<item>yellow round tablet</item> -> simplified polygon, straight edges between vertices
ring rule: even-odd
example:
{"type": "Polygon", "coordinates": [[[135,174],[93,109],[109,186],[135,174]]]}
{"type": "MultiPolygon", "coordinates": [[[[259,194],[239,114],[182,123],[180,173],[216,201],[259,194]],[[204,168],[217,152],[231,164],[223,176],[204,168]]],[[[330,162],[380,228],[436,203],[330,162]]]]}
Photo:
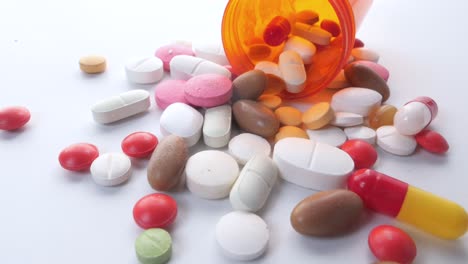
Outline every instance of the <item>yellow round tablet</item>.
{"type": "Polygon", "coordinates": [[[105,71],[106,67],[106,60],[104,57],[95,55],[91,55],[89,56],[85,56],[80,58],[79,62],[80,68],[83,72],[90,74],[92,74],[101,73],[105,71]]]}
{"type": "Polygon", "coordinates": [[[329,103],[325,102],[321,102],[321,103],[316,104],[311,107],[303,114],[302,119],[303,122],[308,129],[319,129],[325,126],[331,122],[334,118],[334,112],[329,103]]]}
{"type": "Polygon", "coordinates": [[[309,139],[308,134],[302,129],[295,126],[284,126],[280,128],[278,132],[275,136],[275,143],[282,139],[292,137],[300,138],[309,139]]]}
{"type": "Polygon", "coordinates": [[[279,107],[282,103],[282,99],[278,96],[272,95],[262,95],[258,98],[258,102],[264,105],[272,110],[274,110],[279,107]]]}
{"type": "Polygon", "coordinates": [[[298,109],[293,107],[286,106],[284,107],[280,107],[275,110],[275,115],[282,125],[289,126],[298,126],[302,124],[302,114],[298,109]]]}

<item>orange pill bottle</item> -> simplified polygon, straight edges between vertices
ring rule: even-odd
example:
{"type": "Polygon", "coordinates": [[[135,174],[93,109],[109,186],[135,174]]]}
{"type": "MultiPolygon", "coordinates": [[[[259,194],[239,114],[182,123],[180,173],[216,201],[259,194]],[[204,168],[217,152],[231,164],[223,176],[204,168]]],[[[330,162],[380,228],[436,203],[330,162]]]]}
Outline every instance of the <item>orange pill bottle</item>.
{"type": "MultiPolygon", "coordinates": [[[[326,87],[340,71],[347,62],[354,44],[356,31],[370,7],[373,0],[230,0],[225,10],[222,25],[222,38],[225,51],[235,73],[239,74],[253,69],[258,61],[253,58],[249,57],[249,50],[252,45],[264,44],[262,37],[266,27],[275,17],[280,16],[289,20],[290,24],[294,26],[296,21],[295,14],[304,10],[312,10],[319,14],[320,21],[315,24],[319,26],[321,21],[325,19],[334,21],[340,25],[341,34],[331,40],[330,44],[326,46],[318,46],[311,64],[306,66],[307,78],[306,88],[302,92],[295,94],[284,92],[280,95],[285,98],[298,98],[307,96],[317,93],[326,87]]],[[[284,44],[271,48],[271,52],[268,57],[261,60],[277,62],[284,44]]]]}

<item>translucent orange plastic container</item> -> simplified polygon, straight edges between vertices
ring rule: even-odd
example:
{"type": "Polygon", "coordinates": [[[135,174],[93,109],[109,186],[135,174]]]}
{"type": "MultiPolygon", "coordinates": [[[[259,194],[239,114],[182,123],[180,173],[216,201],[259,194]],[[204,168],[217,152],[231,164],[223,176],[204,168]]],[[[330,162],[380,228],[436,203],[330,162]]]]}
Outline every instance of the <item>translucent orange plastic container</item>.
{"type": "MultiPolygon", "coordinates": [[[[318,48],[311,64],[306,67],[307,75],[307,84],[305,90],[300,93],[295,94],[284,92],[280,96],[287,98],[299,98],[314,94],[325,88],[341,70],[347,61],[354,45],[356,29],[358,28],[371,5],[373,0],[230,0],[225,10],[222,25],[222,35],[225,52],[236,74],[240,74],[254,68],[256,62],[248,56],[249,45],[256,44],[262,40],[263,33],[267,25],[274,17],[279,16],[287,18],[292,26],[295,22],[295,13],[304,10],[313,10],[319,14],[320,20],[317,25],[324,19],[333,20],[341,26],[341,34],[332,40],[330,45],[318,48]]],[[[272,53],[266,60],[277,62],[279,55],[282,51],[283,45],[272,47],[272,53]]]]}

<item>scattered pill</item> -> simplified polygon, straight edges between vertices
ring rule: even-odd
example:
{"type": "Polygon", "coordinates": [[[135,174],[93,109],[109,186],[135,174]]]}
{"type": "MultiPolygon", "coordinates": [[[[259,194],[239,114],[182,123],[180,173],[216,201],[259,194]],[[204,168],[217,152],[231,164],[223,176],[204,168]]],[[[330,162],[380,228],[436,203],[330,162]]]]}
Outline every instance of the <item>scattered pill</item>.
{"type": "Polygon", "coordinates": [[[368,244],[373,254],[380,260],[391,261],[395,261],[402,264],[412,264],[417,254],[417,249],[414,241],[407,233],[400,229],[389,225],[381,225],[372,229],[368,237],[368,244]]]}
{"type": "Polygon", "coordinates": [[[165,80],[157,85],[155,88],[155,100],[158,107],[162,109],[166,109],[170,104],[178,102],[188,104],[188,103],[185,97],[185,85],[186,81],[182,80],[165,80]]]}
{"type": "Polygon", "coordinates": [[[184,91],[186,100],[192,105],[202,107],[212,107],[222,105],[228,102],[232,95],[232,84],[231,80],[223,76],[215,74],[201,74],[203,75],[198,75],[190,79],[186,82],[184,91]]]}
{"type": "Polygon", "coordinates": [[[222,251],[227,257],[237,260],[247,261],[255,259],[262,255],[266,251],[270,237],[267,225],[263,219],[252,213],[240,211],[234,211],[223,216],[218,222],[216,226],[216,240],[222,251]]]}
{"type": "Polygon", "coordinates": [[[391,105],[382,105],[378,108],[376,108],[372,111],[369,114],[368,121],[369,119],[369,127],[374,128],[372,129],[377,129],[382,126],[391,126],[393,125],[394,117],[397,111],[397,108],[391,105]]]}
{"type": "Polygon", "coordinates": [[[360,61],[353,62],[352,64],[362,65],[367,67],[371,69],[380,76],[380,77],[386,81],[388,81],[390,75],[388,70],[383,66],[379,64],[369,61],[360,60],[360,61]]]}
{"type": "Polygon", "coordinates": [[[346,78],[345,73],[344,75],[344,70],[341,70],[339,74],[334,78],[330,84],[328,84],[327,88],[330,89],[340,89],[348,87],[351,87],[351,85],[346,78]]]}
{"type": "Polygon", "coordinates": [[[231,77],[231,72],[223,66],[207,60],[187,55],[178,55],[171,60],[170,65],[171,76],[173,79],[188,80],[193,77],[198,75],[207,74],[218,74],[230,79],[231,77]]]}
{"type": "Polygon", "coordinates": [[[438,109],[436,102],[432,99],[428,97],[422,96],[424,97],[418,97],[411,101],[407,103],[401,108],[397,111],[394,117],[394,125],[398,132],[404,135],[414,135],[418,133],[428,126],[431,122],[437,115],[438,109]]]}
{"type": "Polygon", "coordinates": [[[332,121],[334,117],[334,112],[329,103],[325,102],[321,102],[312,106],[308,110],[303,113],[302,120],[305,126],[309,129],[319,129],[324,127],[332,121]]]}
{"type": "Polygon", "coordinates": [[[161,133],[165,136],[172,134],[182,137],[186,142],[188,147],[195,145],[199,140],[202,133],[203,117],[197,110],[190,106],[186,104],[180,103],[173,103],[166,108],[160,117],[160,127],[161,133]]]}
{"type": "Polygon", "coordinates": [[[445,138],[440,134],[435,131],[429,130],[430,129],[426,129],[415,135],[415,138],[418,144],[423,148],[428,151],[433,153],[440,154],[446,153],[449,149],[449,145],[445,138]]]}
{"type": "Polygon", "coordinates": [[[255,66],[255,70],[260,70],[267,74],[271,74],[276,76],[280,78],[282,78],[282,74],[279,68],[278,64],[268,61],[259,61],[255,66]]]}
{"type": "Polygon", "coordinates": [[[139,89],[137,90],[133,90],[119,94],[100,101],[95,104],[91,107],[92,114],[95,121],[102,124],[106,124],[118,121],[123,119],[143,112],[147,110],[151,105],[149,92],[144,90],[139,89]]]}
{"type": "Polygon", "coordinates": [[[351,63],[344,68],[344,72],[347,80],[349,81],[351,85],[356,87],[367,88],[375,91],[382,95],[382,102],[384,102],[389,98],[390,94],[390,90],[385,80],[378,74],[370,68],[364,65],[357,63],[351,63]]]}
{"type": "Polygon", "coordinates": [[[274,110],[278,108],[282,104],[282,100],[281,97],[274,95],[268,95],[264,94],[259,97],[257,101],[268,108],[272,110],[274,110]]]}
{"type": "Polygon", "coordinates": [[[166,231],[162,229],[156,228],[153,228],[146,230],[141,234],[138,237],[135,242],[135,248],[136,254],[138,259],[141,264],[163,264],[168,262],[171,257],[172,253],[172,240],[170,234],[166,231]]]}
{"type": "Polygon", "coordinates": [[[251,158],[243,168],[239,176],[230,192],[230,203],[235,210],[255,212],[261,209],[265,204],[276,181],[278,172],[276,166],[272,160],[266,155],[259,154],[251,158]]]}
{"type": "Polygon", "coordinates": [[[362,48],[353,48],[351,54],[354,58],[355,61],[363,60],[367,61],[371,61],[377,63],[379,59],[379,55],[374,51],[367,48],[366,48],[360,47],[362,48]]]}
{"type": "Polygon", "coordinates": [[[341,146],[347,139],[346,135],[345,134],[342,129],[339,128],[334,126],[327,126],[325,127],[320,129],[314,130],[306,130],[306,131],[308,135],[311,140],[337,147],[341,146]]]}
{"type": "Polygon", "coordinates": [[[84,72],[90,74],[95,74],[104,72],[106,69],[106,60],[104,57],[95,55],[88,55],[90,56],[85,56],[80,58],[79,63],[80,69],[84,72]]]}
{"type": "Polygon", "coordinates": [[[386,151],[392,154],[403,156],[411,155],[416,149],[417,143],[413,136],[402,135],[398,132],[394,126],[383,126],[378,128],[376,132],[377,138],[377,145],[386,151]]]}
{"type": "Polygon", "coordinates": [[[355,87],[349,87],[341,90],[335,93],[332,97],[331,102],[331,106],[335,112],[346,112],[358,114],[367,117],[370,111],[380,106],[382,98],[382,95],[375,91],[370,89],[355,87]]]}
{"type": "Polygon", "coordinates": [[[190,46],[178,43],[173,43],[175,44],[169,44],[161,47],[156,50],[155,55],[157,57],[162,60],[163,64],[163,67],[165,71],[170,71],[170,63],[172,59],[176,56],[180,55],[195,56],[194,52],[192,50],[191,44],[190,46]]]}
{"type": "Polygon", "coordinates": [[[78,144],[73,144],[65,148],[60,152],[59,157],[59,162],[62,167],[67,170],[74,171],[79,171],[88,170],[91,166],[92,162],[99,156],[98,148],[94,145],[86,143],[76,143],[78,144]]]}
{"type": "Polygon", "coordinates": [[[26,108],[21,106],[9,106],[11,107],[7,107],[0,109],[0,130],[4,130],[11,131],[16,130],[22,127],[27,123],[28,123],[31,117],[30,111],[26,108]]]}
{"type": "Polygon", "coordinates": [[[363,200],[366,207],[375,211],[394,217],[398,220],[405,222],[441,238],[448,239],[456,239],[465,234],[468,229],[468,216],[465,210],[459,205],[453,202],[407,184],[384,174],[368,169],[362,169],[353,173],[348,180],[348,189],[358,194],[363,200]]]}
{"type": "Polygon", "coordinates": [[[282,125],[291,126],[298,126],[302,124],[302,114],[297,108],[286,106],[282,107],[278,107],[274,112],[277,118],[282,125]]]}
{"type": "Polygon", "coordinates": [[[158,144],[158,140],[156,136],[151,133],[147,132],[136,132],[131,134],[124,138],[121,144],[121,147],[123,151],[127,156],[137,158],[144,158],[150,156],[158,144]]]}
{"type": "Polygon", "coordinates": [[[330,190],[316,193],[306,198],[296,205],[291,214],[290,219],[292,227],[299,233],[306,235],[325,237],[342,235],[352,230],[358,222],[364,210],[364,206],[360,197],[351,191],[343,190],[330,190]]]}
{"type": "Polygon", "coordinates": [[[276,16],[268,23],[264,31],[263,35],[263,39],[265,43],[271,46],[278,46],[282,44],[288,37],[291,31],[291,25],[287,19],[281,16],[276,16]]]}
{"type": "Polygon", "coordinates": [[[228,65],[229,63],[228,59],[226,58],[226,54],[225,54],[223,45],[220,43],[194,43],[192,46],[195,56],[201,58],[205,59],[220,65],[228,65]]]}
{"type": "Polygon", "coordinates": [[[258,61],[264,60],[268,58],[271,54],[272,52],[270,47],[266,45],[262,44],[256,44],[249,46],[248,55],[251,60],[258,61]]]}
{"type": "Polygon", "coordinates": [[[277,142],[282,139],[291,137],[300,138],[309,139],[308,134],[302,129],[296,126],[283,126],[281,127],[280,127],[278,132],[275,136],[275,142],[277,142]]]}
{"type": "Polygon", "coordinates": [[[296,51],[290,50],[286,50],[288,51],[283,51],[279,57],[279,62],[278,64],[284,80],[286,84],[286,90],[291,93],[298,93],[304,90],[307,79],[307,75],[305,69],[304,64],[300,55],[296,51]]]}
{"type": "Polygon", "coordinates": [[[150,194],[143,197],[134,205],[133,210],[133,216],[135,221],[138,226],[144,229],[157,228],[166,228],[170,226],[175,220],[177,215],[177,203],[171,196],[161,193],[153,193],[155,194],[150,194]]]}
{"type": "Polygon", "coordinates": [[[206,199],[221,199],[228,196],[233,185],[239,175],[239,167],[235,159],[228,154],[221,151],[213,150],[205,150],[195,154],[188,159],[185,169],[187,184],[187,188],[196,196],[206,199]]]}
{"type": "Polygon", "coordinates": [[[127,79],[131,82],[139,84],[148,84],[157,82],[161,80],[164,74],[163,63],[159,58],[152,56],[151,57],[141,58],[133,58],[129,60],[125,66],[126,73],[127,79]]]}
{"type": "Polygon", "coordinates": [[[372,168],[376,161],[378,156],[377,152],[373,146],[367,142],[362,140],[352,139],[344,143],[340,148],[344,151],[353,159],[354,163],[354,168],[357,169],[368,168],[372,168]]]}
{"type": "Polygon", "coordinates": [[[266,74],[267,79],[267,83],[266,88],[263,94],[266,95],[276,95],[280,93],[285,90],[287,85],[283,79],[275,75],[271,74],[266,74]]]}
{"type": "Polygon", "coordinates": [[[348,154],[340,149],[322,143],[300,138],[285,138],[276,143],[273,153],[273,159],[278,167],[281,177],[287,181],[303,187],[318,190],[326,190],[342,188],[348,175],[351,173],[354,167],[354,162],[348,154]]]}
{"type": "Polygon", "coordinates": [[[352,127],[348,127],[344,128],[344,132],[349,140],[355,139],[362,140],[372,145],[376,145],[376,133],[374,129],[364,126],[356,126],[352,127]]]}
{"type": "Polygon", "coordinates": [[[363,116],[358,114],[351,113],[345,112],[336,112],[335,115],[334,119],[332,120],[330,124],[334,126],[341,127],[350,127],[357,126],[363,124],[364,120],[363,116]]]}
{"type": "Polygon", "coordinates": [[[274,136],[277,132],[280,126],[279,122],[276,118],[275,114],[268,108],[262,104],[254,101],[248,100],[239,100],[233,104],[233,115],[239,127],[243,130],[250,133],[256,134],[260,136],[268,138],[274,136]]]}
{"type": "Polygon", "coordinates": [[[257,135],[248,133],[243,133],[236,136],[231,139],[228,146],[229,152],[237,161],[239,164],[243,165],[247,163],[250,159],[256,155],[264,155],[269,156],[271,152],[271,147],[267,140],[257,135]]]}
{"type": "Polygon", "coordinates": [[[356,38],[354,43],[354,47],[352,48],[361,48],[365,46],[364,42],[361,40],[357,38],[356,38]]]}
{"type": "Polygon", "coordinates": [[[336,37],[340,35],[341,33],[341,29],[340,27],[335,21],[327,19],[325,19],[321,21],[320,26],[323,29],[327,31],[334,37],[336,37]]]}
{"type": "Polygon", "coordinates": [[[303,10],[295,14],[296,21],[307,24],[312,25],[318,22],[319,20],[319,15],[317,12],[310,10],[303,10]]]}
{"type": "Polygon", "coordinates": [[[208,146],[214,148],[218,148],[226,146],[229,142],[231,133],[232,110],[230,105],[224,105],[220,106],[207,109],[204,116],[203,133],[204,142],[208,146]]]}
{"type": "Polygon", "coordinates": [[[233,92],[232,97],[232,101],[234,102],[241,99],[257,100],[258,97],[263,93],[266,88],[267,82],[267,78],[266,74],[262,71],[258,70],[252,70],[239,75],[232,83],[232,90],[233,92]]]}
{"type": "Polygon", "coordinates": [[[147,178],[149,183],[152,188],[158,191],[170,191],[175,189],[183,180],[183,174],[185,165],[188,158],[188,148],[183,138],[173,135],[169,135],[160,142],[150,158],[147,169],[147,178]]]}
{"type": "Polygon", "coordinates": [[[330,42],[332,35],[331,33],[317,26],[313,26],[299,22],[296,22],[295,25],[294,30],[294,34],[308,40],[313,43],[316,44],[324,46],[325,46],[331,43],[330,42]]]}
{"type": "Polygon", "coordinates": [[[314,44],[311,42],[303,38],[296,36],[291,36],[286,42],[284,48],[282,50],[287,51],[291,50],[297,52],[300,56],[304,64],[310,64],[312,63],[312,59],[316,52],[316,48],[314,44]]]}
{"type": "Polygon", "coordinates": [[[107,186],[115,186],[121,184],[126,181],[130,178],[132,172],[131,167],[131,160],[127,156],[122,153],[105,153],[96,158],[92,163],[90,169],[91,174],[93,179],[98,185],[107,186]]]}

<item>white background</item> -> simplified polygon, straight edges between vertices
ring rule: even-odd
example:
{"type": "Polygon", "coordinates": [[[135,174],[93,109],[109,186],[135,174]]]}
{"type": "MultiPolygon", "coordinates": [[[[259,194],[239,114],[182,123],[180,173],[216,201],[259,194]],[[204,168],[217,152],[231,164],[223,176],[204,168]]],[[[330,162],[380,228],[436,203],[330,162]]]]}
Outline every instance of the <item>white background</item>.
{"type": "MultiPolygon", "coordinates": [[[[112,125],[98,125],[93,121],[89,108],[97,100],[135,88],[154,90],[152,86],[138,86],[127,83],[122,69],[126,59],[134,55],[151,55],[158,46],[175,39],[219,41],[221,16],[227,0],[131,0],[125,1],[79,0],[68,1],[52,0],[2,0],[0,6],[0,106],[25,105],[32,111],[32,119],[25,129],[15,133],[0,131],[0,263],[137,263],[133,242],[140,232],[132,217],[132,207],[138,199],[153,192],[146,180],[146,161],[134,161],[134,172],[130,182],[118,187],[106,188],[96,186],[88,173],[71,173],[62,169],[57,160],[60,150],[75,142],[88,142],[96,144],[102,153],[120,150],[120,142],[127,134],[140,130],[152,132],[159,136],[158,118],[161,112],[153,105],[147,113],[112,125]],[[101,75],[91,76],[82,74],[77,66],[79,57],[88,54],[102,54],[108,58],[108,71],[101,75]]],[[[446,136],[452,147],[447,155],[437,156],[420,150],[411,157],[398,157],[379,151],[380,159],[376,169],[457,202],[467,208],[468,166],[466,100],[468,94],[467,15],[468,3],[460,0],[435,1],[421,0],[376,0],[358,34],[368,46],[381,54],[381,63],[391,71],[389,84],[393,92],[388,102],[398,106],[419,95],[431,95],[440,105],[440,114],[431,126],[446,136]]],[[[443,241],[411,229],[385,216],[369,213],[358,230],[344,237],[320,239],[304,237],[296,233],[289,224],[289,213],[299,201],[314,192],[281,181],[275,188],[265,209],[259,213],[271,228],[271,239],[268,252],[254,263],[371,263],[375,261],[367,246],[367,234],[378,224],[394,224],[407,230],[417,242],[418,256],[415,263],[468,263],[468,235],[457,241],[443,241]]],[[[231,210],[229,200],[213,201],[202,200],[185,191],[174,195],[179,204],[179,216],[170,231],[174,239],[172,263],[234,263],[223,257],[215,245],[214,227],[220,217],[231,210]]],[[[303,101],[314,102],[327,98],[318,96],[303,101]]]]}

